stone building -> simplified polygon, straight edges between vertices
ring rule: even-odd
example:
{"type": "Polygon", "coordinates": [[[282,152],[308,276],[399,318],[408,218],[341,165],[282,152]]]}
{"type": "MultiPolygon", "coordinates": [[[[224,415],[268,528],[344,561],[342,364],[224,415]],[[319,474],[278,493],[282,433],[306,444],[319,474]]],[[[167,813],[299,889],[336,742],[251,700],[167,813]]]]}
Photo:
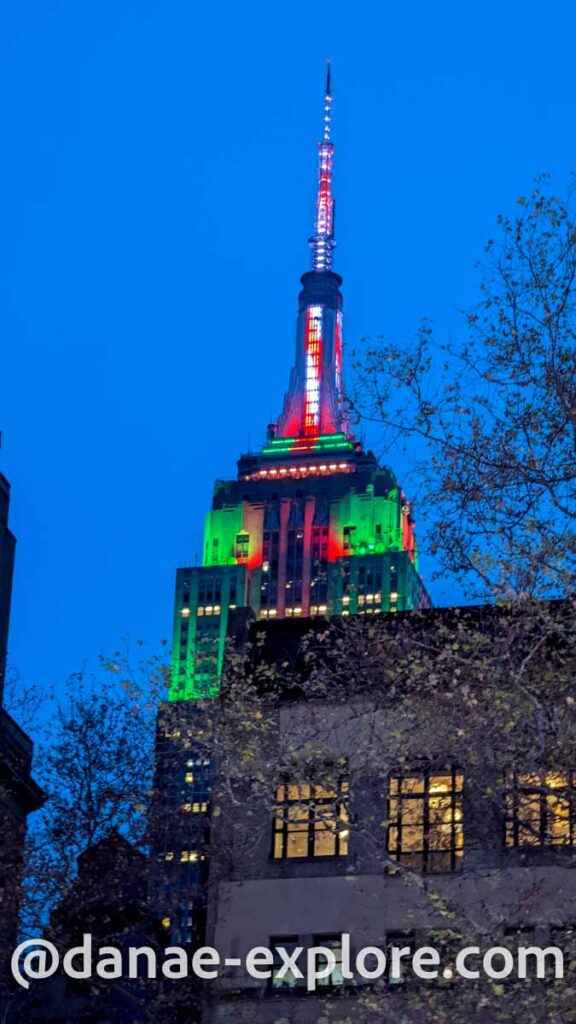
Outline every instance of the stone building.
{"type": "Polygon", "coordinates": [[[573,688],[576,649],[573,608],[561,605],[428,611],[371,620],[334,621],[306,642],[302,623],[255,624],[246,694],[235,681],[228,711],[224,697],[219,726],[232,732],[229,747],[221,735],[213,798],[206,939],[222,956],[243,962],[254,946],[273,951],[270,978],[252,979],[242,966],[230,967],[221,978],[206,983],[205,1021],[215,1024],[263,1024],[329,1022],[511,1020],[572,1022],[568,985],[546,979],[496,983],[494,979],[417,982],[407,974],[398,982],[387,975],[373,982],[341,976],[342,936],[349,935],[352,957],[365,946],[410,948],[432,945],[441,951],[443,970],[451,971],[457,950],[475,944],[481,949],[556,944],[565,952],[568,973],[576,908],[576,821],[573,688]],[[291,973],[280,979],[277,946],[290,950],[321,944],[333,948],[337,964],[334,975],[311,992],[291,973]]]}

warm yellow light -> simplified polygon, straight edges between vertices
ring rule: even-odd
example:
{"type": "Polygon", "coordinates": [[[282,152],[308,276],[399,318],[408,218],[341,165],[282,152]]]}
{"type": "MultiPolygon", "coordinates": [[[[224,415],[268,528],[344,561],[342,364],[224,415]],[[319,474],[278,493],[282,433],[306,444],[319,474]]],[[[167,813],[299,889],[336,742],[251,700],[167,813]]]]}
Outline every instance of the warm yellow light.
{"type": "Polygon", "coordinates": [[[163,928],[165,929],[169,929],[171,924],[171,922],[170,917],[164,917],[161,922],[163,928]]]}
{"type": "Polygon", "coordinates": [[[188,607],[184,607],[181,611],[181,616],[184,618],[188,618],[190,615],[190,610],[188,607]]]}

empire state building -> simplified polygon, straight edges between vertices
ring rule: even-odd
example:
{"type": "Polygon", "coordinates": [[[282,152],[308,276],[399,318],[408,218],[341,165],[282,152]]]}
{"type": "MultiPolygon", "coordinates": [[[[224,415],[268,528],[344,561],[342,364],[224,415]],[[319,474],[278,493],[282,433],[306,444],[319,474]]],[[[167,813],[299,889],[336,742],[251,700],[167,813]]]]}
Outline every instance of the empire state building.
{"type": "Polygon", "coordinates": [[[301,278],[296,327],[295,359],[281,413],[276,423],[269,425],[262,450],[239,457],[236,479],[217,482],[205,524],[202,565],[177,570],[171,700],[203,699],[217,694],[232,611],[239,608],[258,619],[272,619],[381,614],[424,607],[430,602],[418,573],[418,557],[411,506],[391,469],[383,465],[352,436],[347,420],[342,374],[343,324],[342,278],[333,270],[334,232],[334,203],[332,187],[334,148],[331,138],[331,84],[328,64],[322,138],[318,145],[319,162],[314,231],[310,241],[313,265],[301,278]]]}

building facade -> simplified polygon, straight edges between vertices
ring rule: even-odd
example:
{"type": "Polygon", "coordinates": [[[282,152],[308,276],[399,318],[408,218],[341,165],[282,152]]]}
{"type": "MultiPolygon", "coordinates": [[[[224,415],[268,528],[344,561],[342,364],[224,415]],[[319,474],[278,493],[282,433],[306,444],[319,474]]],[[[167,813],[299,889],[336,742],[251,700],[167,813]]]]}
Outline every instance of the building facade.
{"type": "MultiPolygon", "coordinates": [[[[457,1024],[523,1021],[527,1024],[568,1024],[574,1021],[571,979],[576,963],[576,798],[572,715],[564,715],[576,661],[576,637],[572,607],[441,609],[369,621],[355,617],[326,624],[326,638],[298,656],[304,637],[284,622],[253,624],[262,637],[258,655],[271,663],[264,687],[258,687],[259,669],[253,661],[247,672],[247,702],[235,686],[230,716],[222,715],[223,729],[233,727],[228,746],[222,736],[215,780],[206,940],[228,964],[205,987],[203,1024],[382,1024],[457,1024]],[[324,946],[333,952],[335,969],[311,990],[304,975],[308,948],[324,946]],[[549,954],[539,975],[533,953],[524,980],[517,975],[519,948],[560,949],[565,977],[553,978],[556,954],[549,954]],[[409,972],[410,955],[425,946],[439,954],[440,978],[423,982],[409,972]],[[458,951],[477,946],[466,964],[477,971],[487,950],[497,949],[491,964],[500,975],[459,978],[454,967],[458,951]],[[364,979],[355,971],[356,955],[366,947],[380,949],[389,959],[377,978],[364,979]],[[288,956],[300,948],[298,964],[303,976],[281,969],[280,946],[288,956]],[[406,951],[400,978],[390,974],[391,948],[406,951]],[[259,949],[259,978],[249,974],[245,965],[252,949],[259,949]],[[250,748],[247,760],[237,742],[238,729],[250,748]],[[534,709],[545,706],[545,722],[534,709]],[[508,976],[503,955],[513,964],[508,976]]],[[[374,971],[377,965],[372,951],[365,964],[374,971]]]]}

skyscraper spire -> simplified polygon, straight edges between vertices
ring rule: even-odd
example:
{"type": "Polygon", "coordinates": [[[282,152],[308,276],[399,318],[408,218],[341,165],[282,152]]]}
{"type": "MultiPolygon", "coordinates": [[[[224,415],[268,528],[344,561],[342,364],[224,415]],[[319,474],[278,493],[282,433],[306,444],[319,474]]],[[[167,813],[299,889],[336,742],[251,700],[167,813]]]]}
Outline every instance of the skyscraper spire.
{"type": "Polygon", "coordinates": [[[313,256],[312,264],[315,271],[324,271],[332,269],[332,251],[336,243],[333,236],[334,220],[334,201],[332,197],[332,168],[334,147],[330,140],[331,128],[331,106],[332,102],[331,87],[331,62],[328,60],[325,95],[323,140],[318,144],[319,152],[319,166],[315,224],[315,232],[310,240],[313,256]]]}
{"type": "Polygon", "coordinates": [[[332,176],[333,145],[331,141],[331,65],[329,61],[327,67],[322,139],[319,143],[319,169],[316,202],[315,233],[309,241],[313,252],[312,269],[301,277],[302,290],[299,295],[295,361],[281,416],[275,428],[278,438],[306,438],[308,445],[320,436],[347,435],[345,443],[350,444],[343,400],[342,369],[342,278],[332,270],[332,251],[335,245],[333,234],[335,204],[332,195],[332,176]]]}

